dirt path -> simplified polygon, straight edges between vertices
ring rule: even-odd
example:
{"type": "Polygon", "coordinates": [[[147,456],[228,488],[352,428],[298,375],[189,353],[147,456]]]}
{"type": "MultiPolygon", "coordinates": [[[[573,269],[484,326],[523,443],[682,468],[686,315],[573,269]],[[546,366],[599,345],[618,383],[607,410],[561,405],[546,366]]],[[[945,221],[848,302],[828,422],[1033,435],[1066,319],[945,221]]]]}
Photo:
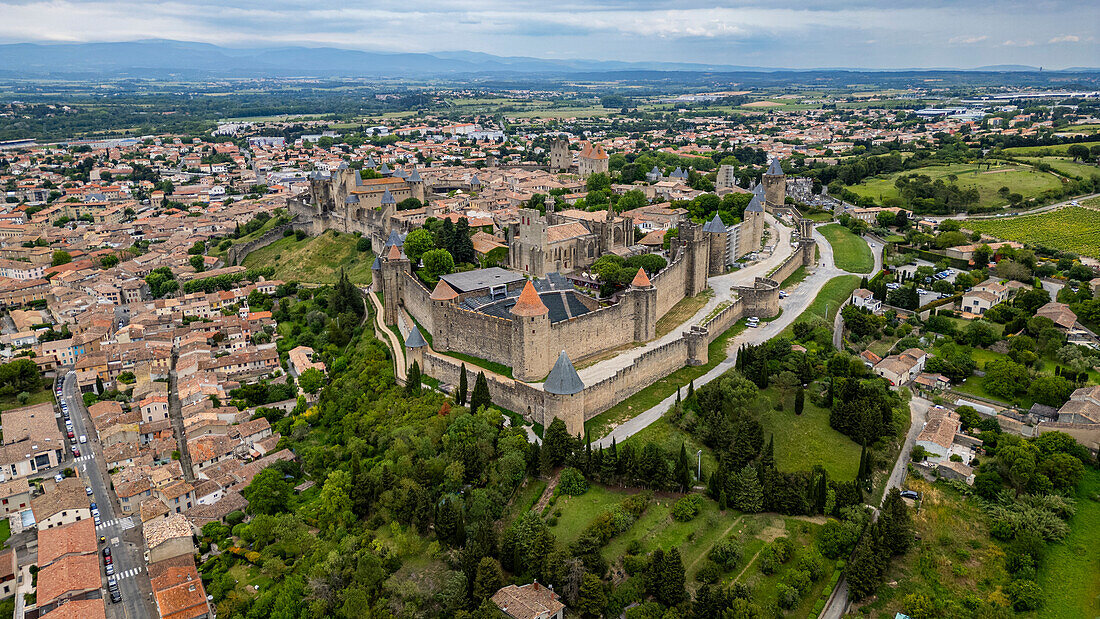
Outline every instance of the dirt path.
{"type": "Polygon", "coordinates": [[[552,474],[542,495],[532,508],[533,511],[540,514],[545,508],[553,494],[554,491],[559,482],[561,472],[559,471],[552,474]]]}
{"type": "Polygon", "coordinates": [[[707,556],[712,548],[718,543],[726,538],[735,526],[743,520],[744,514],[733,521],[730,525],[711,546],[706,549],[706,552],[700,554],[688,567],[685,573],[690,573],[695,566],[706,556],[707,556]]]}
{"type": "Polygon", "coordinates": [[[739,581],[739,580],[743,575],[753,564],[759,555],[768,546],[766,545],[756,552],[753,556],[746,564],[742,571],[731,581],[731,583],[739,581]]]}

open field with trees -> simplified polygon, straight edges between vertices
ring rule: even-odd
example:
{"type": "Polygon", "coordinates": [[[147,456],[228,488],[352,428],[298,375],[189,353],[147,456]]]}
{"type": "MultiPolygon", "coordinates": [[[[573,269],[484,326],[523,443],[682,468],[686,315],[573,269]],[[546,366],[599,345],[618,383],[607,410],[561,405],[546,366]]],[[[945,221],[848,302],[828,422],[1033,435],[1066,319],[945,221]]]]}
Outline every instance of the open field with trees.
{"type": "Polygon", "coordinates": [[[815,298],[783,333],[784,336],[789,336],[793,333],[795,325],[802,323],[811,323],[824,321],[830,328],[841,303],[850,298],[853,291],[859,287],[860,277],[856,275],[845,275],[831,279],[824,285],[815,298]]]}
{"type": "MultiPolygon", "coordinates": [[[[1003,150],[1006,155],[1017,157],[1035,157],[1055,155],[1066,155],[1071,144],[1056,144],[1058,145],[1010,147],[1003,150]]],[[[1091,141],[1089,142],[1079,142],[1078,144],[1091,148],[1094,146],[1100,146],[1100,141],[1091,141]]]]}
{"type": "Polygon", "coordinates": [[[1049,166],[1054,171],[1063,176],[1070,177],[1078,177],[1087,179],[1094,175],[1100,176],[1100,166],[1080,161],[1075,161],[1070,157],[1049,156],[1039,157],[1022,158],[1020,159],[1034,165],[1044,164],[1049,166]]]}
{"type": "Polygon", "coordinates": [[[833,250],[835,263],[837,267],[850,272],[870,274],[874,267],[874,257],[866,242],[861,237],[857,236],[840,224],[830,224],[817,228],[831,245],[833,250]]]}
{"type": "Polygon", "coordinates": [[[1029,166],[996,164],[991,169],[973,164],[949,164],[951,165],[930,166],[872,178],[845,188],[859,195],[874,199],[880,203],[887,204],[900,199],[900,191],[896,184],[899,178],[912,175],[927,176],[933,184],[937,180],[947,184],[954,184],[964,191],[974,188],[979,196],[975,207],[995,207],[1009,204],[1008,194],[1019,193],[1024,199],[1037,197],[1045,191],[1062,188],[1058,178],[1048,173],[1041,172],[1029,166]],[[1000,192],[1002,187],[1008,187],[1009,193],[1000,192]]]}
{"type": "Polygon", "coordinates": [[[1059,250],[1067,251],[1100,259],[1100,211],[1082,207],[1067,207],[1038,214],[1007,218],[966,220],[964,224],[965,228],[1001,239],[1014,241],[1059,250]]]}
{"type": "Polygon", "coordinates": [[[371,267],[374,257],[368,246],[362,251],[357,247],[360,237],[328,231],[320,236],[299,238],[292,236],[285,237],[252,252],[245,258],[244,265],[248,267],[274,266],[276,278],[286,281],[294,280],[306,283],[332,284],[336,282],[340,269],[344,269],[352,283],[359,285],[369,284],[371,280],[371,267]]]}

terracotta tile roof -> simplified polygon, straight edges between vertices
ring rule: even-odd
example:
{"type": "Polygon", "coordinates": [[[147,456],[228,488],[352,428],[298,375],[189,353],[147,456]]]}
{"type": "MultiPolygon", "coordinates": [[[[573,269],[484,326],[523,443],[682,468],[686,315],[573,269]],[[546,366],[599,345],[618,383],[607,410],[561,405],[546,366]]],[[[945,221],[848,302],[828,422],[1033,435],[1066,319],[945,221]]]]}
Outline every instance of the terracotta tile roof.
{"type": "Polygon", "coordinates": [[[184,537],[189,538],[193,535],[192,527],[182,515],[173,515],[164,520],[151,521],[143,526],[143,532],[147,546],[150,550],[171,539],[184,537]]]}
{"type": "Polygon", "coordinates": [[[578,222],[567,223],[552,225],[547,228],[547,243],[553,243],[586,235],[591,234],[587,228],[582,224],[578,222]]]}
{"type": "Polygon", "coordinates": [[[175,568],[167,570],[161,577],[161,582],[170,582],[174,579],[182,579],[179,583],[165,588],[155,589],[154,594],[158,610],[163,619],[190,619],[207,615],[209,611],[205,590],[192,561],[189,573],[184,574],[175,568]]]}
{"type": "Polygon", "coordinates": [[[37,595],[37,604],[43,607],[69,592],[79,592],[94,591],[100,589],[102,582],[100,572],[99,559],[97,554],[65,557],[42,569],[38,574],[37,595]]]}
{"type": "Polygon", "coordinates": [[[83,481],[76,478],[66,478],[56,485],[54,489],[32,500],[31,505],[36,522],[40,523],[62,510],[89,509],[89,502],[83,481]]]}
{"type": "Polygon", "coordinates": [[[443,301],[455,299],[458,295],[451,286],[448,285],[444,280],[440,280],[429,298],[432,300],[443,301]]]}
{"type": "Polygon", "coordinates": [[[516,303],[511,309],[512,315],[532,317],[548,314],[548,308],[541,300],[531,281],[528,279],[516,303]]]}
{"type": "Polygon", "coordinates": [[[547,619],[562,610],[564,606],[553,591],[536,582],[531,584],[522,586],[510,585],[499,590],[492,596],[492,601],[507,615],[516,619],[547,619]]]}
{"type": "Polygon", "coordinates": [[[38,534],[38,566],[44,566],[49,565],[63,556],[71,554],[93,554],[97,552],[97,541],[94,521],[90,519],[85,519],[67,525],[40,530],[38,534]]]}
{"type": "Polygon", "coordinates": [[[924,441],[934,443],[946,449],[950,449],[960,425],[957,417],[942,410],[935,409],[930,411],[928,421],[917,438],[918,442],[924,441]]]}
{"type": "Polygon", "coordinates": [[[643,268],[640,268],[631,283],[631,286],[641,288],[647,288],[651,286],[651,282],[643,268]]]}
{"type": "Polygon", "coordinates": [[[93,599],[72,600],[58,607],[47,615],[51,619],[106,619],[104,598],[91,598],[93,599]]]}
{"type": "Polygon", "coordinates": [[[386,255],[387,260],[398,260],[404,257],[401,250],[397,245],[391,245],[386,255]]]}

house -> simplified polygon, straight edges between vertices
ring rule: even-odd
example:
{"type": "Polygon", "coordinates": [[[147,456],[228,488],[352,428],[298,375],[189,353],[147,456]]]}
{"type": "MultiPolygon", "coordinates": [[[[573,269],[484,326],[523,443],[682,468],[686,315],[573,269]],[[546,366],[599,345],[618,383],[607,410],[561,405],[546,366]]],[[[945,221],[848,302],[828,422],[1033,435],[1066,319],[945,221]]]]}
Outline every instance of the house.
{"type": "Polygon", "coordinates": [[[937,373],[922,373],[913,380],[915,385],[923,389],[934,391],[940,391],[950,387],[950,380],[944,375],[937,373]]]}
{"type": "Polygon", "coordinates": [[[874,366],[873,370],[875,374],[884,378],[890,382],[892,386],[900,386],[908,383],[916,378],[924,369],[928,354],[924,351],[913,347],[898,355],[891,355],[884,358],[874,366]]]}
{"type": "Polygon", "coordinates": [[[81,600],[93,595],[101,594],[102,584],[100,562],[97,554],[85,555],[69,555],[40,570],[37,579],[37,607],[42,615],[72,600],[81,600]]]}
{"type": "Polygon", "coordinates": [[[125,513],[134,513],[143,500],[151,496],[152,492],[152,485],[148,477],[142,477],[131,481],[115,484],[116,495],[118,496],[122,511],[125,513]]]}
{"type": "Polygon", "coordinates": [[[298,346],[288,352],[288,368],[292,376],[299,377],[302,373],[311,368],[316,369],[323,374],[325,373],[325,367],[323,363],[312,361],[314,353],[313,349],[305,346],[298,346]]]}
{"type": "Polygon", "coordinates": [[[190,556],[195,552],[193,537],[193,530],[186,518],[181,515],[171,515],[167,518],[162,520],[153,520],[143,525],[143,534],[149,558],[150,563],[185,555],[190,556]]]}
{"type": "Polygon", "coordinates": [[[500,589],[492,597],[493,603],[506,615],[514,619],[563,619],[565,606],[560,601],[560,596],[554,592],[552,588],[547,588],[536,581],[530,584],[519,586],[513,584],[500,589]]]}
{"type": "Polygon", "coordinates": [[[169,418],[168,399],[166,395],[151,395],[141,400],[139,405],[143,421],[150,422],[157,420],[169,418]]]}
{"type": "Polygon", "coordinates": [[[1070,399],[1059,409],[1057,420],[1061,423],[1090,424],[1100,424],[1100,385],[1093,385],[1076,389],[1071,395],[1070,399]]]}
{"type": "Polygon", "coordinates": [[[150,563],[148,570],[157,610],[162,619],[203,619],[211,616],[211,611],[203,585],[192,556],[180,556],[150,563]]]}
{"type": "Polygon", "coordinates": [[[922,447],[925,451],[942,459],[947,459],[954,443],[954,439],[961,426],[958,415],[945,409],[931,409],[928,414],[928,420],[916,440],[916,445],[922,447]]]}
{"type": "Polygon", "coordinates": [[[0,516],[5,517],[13,513],[22,512],[29,508],[31,500],[31,488],[26,478],[17,478],[9,481],[0,483],[0,516]]]}
{"type": "Polygon", "coordinates": [[[976,315],[982,315],[990,308],[1007,300],[1009,295],[1008,287],[993,280],[987,280],[963,294],[961,311],[976,315]]]}
{"type": "Polygon", "coordinates": [[[866,309],[873,313],[877,313],[881,310],[882,302],[874,298],[873,294],[870,290],[859,288],[854,291],[851,298],[852,304],[856,307],[866,309]]]}
{"type": "Polygon", "coordinates": [[[0,479],[8,479],[31,476],[43,469],[49,469],[58,466],[62,460],[62,451],[65,447],[63,436],[57,424],[52,401],[45,403],[7,410],[0,413],[0,424],[3,430],[3,444],[0,448],[0,479]]]}
{"type": "Polygon", "coordinates": [[[55,562],[70,556],[96,554],[98,550],[96,533],[94,521],[90,519],[85,519],[78,522],[38,531],[38,567],[43,568],[55,562]]]}
{"type": "Polygon", "coordinates": [[[46,492],[41,496],[32,499],[31,506],[38,529],[42,530],[62,526],[91,518],[90,504],[85,489],[84,482],[76,478],[66,478],[56,484],[52,490],[46,492]]]}
{"type": "Polygon", "coordinates": [[[87,599],[73,599],[58,607],[49,614],[50,619],[106,619],[106,610],[105,603],[103,598],[89,598],[87,599]]]}
{"type": "Polygon", "coordinates": [[[1056,327],[1063,331],[1067,331],[1073,328],[1077,320],[1076,314],[1070,310],[1069,306],[1063,303],[1054,302],[1050,302],[1036,310],[1035,316],[1045,317],[1053,321],[1056,327]]]}
{"type": "Polygon", "coordinates": [[[15,549],[8,549],[0,553],[0,599],[5,599],[15,594],[17,586],[17,576],[18,570],[15,549]]]}

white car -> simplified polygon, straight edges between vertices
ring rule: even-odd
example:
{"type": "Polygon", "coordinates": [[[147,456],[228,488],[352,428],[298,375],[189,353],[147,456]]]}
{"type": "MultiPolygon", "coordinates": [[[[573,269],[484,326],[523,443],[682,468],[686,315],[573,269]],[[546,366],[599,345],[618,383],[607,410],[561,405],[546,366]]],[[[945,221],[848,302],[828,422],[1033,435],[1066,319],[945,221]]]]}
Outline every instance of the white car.
{"type": "Polygon", "coordinates": [[[64,477],[61,473],[58,473],[54,475],[55,482],[61,483],[59,482],[63,481],[64,477]]]}
{"type": "Polygon", "coordinates": [[[86,487],[86,495],[90,496],[93,495],[93,491],[90,487],[86,487]]]}

